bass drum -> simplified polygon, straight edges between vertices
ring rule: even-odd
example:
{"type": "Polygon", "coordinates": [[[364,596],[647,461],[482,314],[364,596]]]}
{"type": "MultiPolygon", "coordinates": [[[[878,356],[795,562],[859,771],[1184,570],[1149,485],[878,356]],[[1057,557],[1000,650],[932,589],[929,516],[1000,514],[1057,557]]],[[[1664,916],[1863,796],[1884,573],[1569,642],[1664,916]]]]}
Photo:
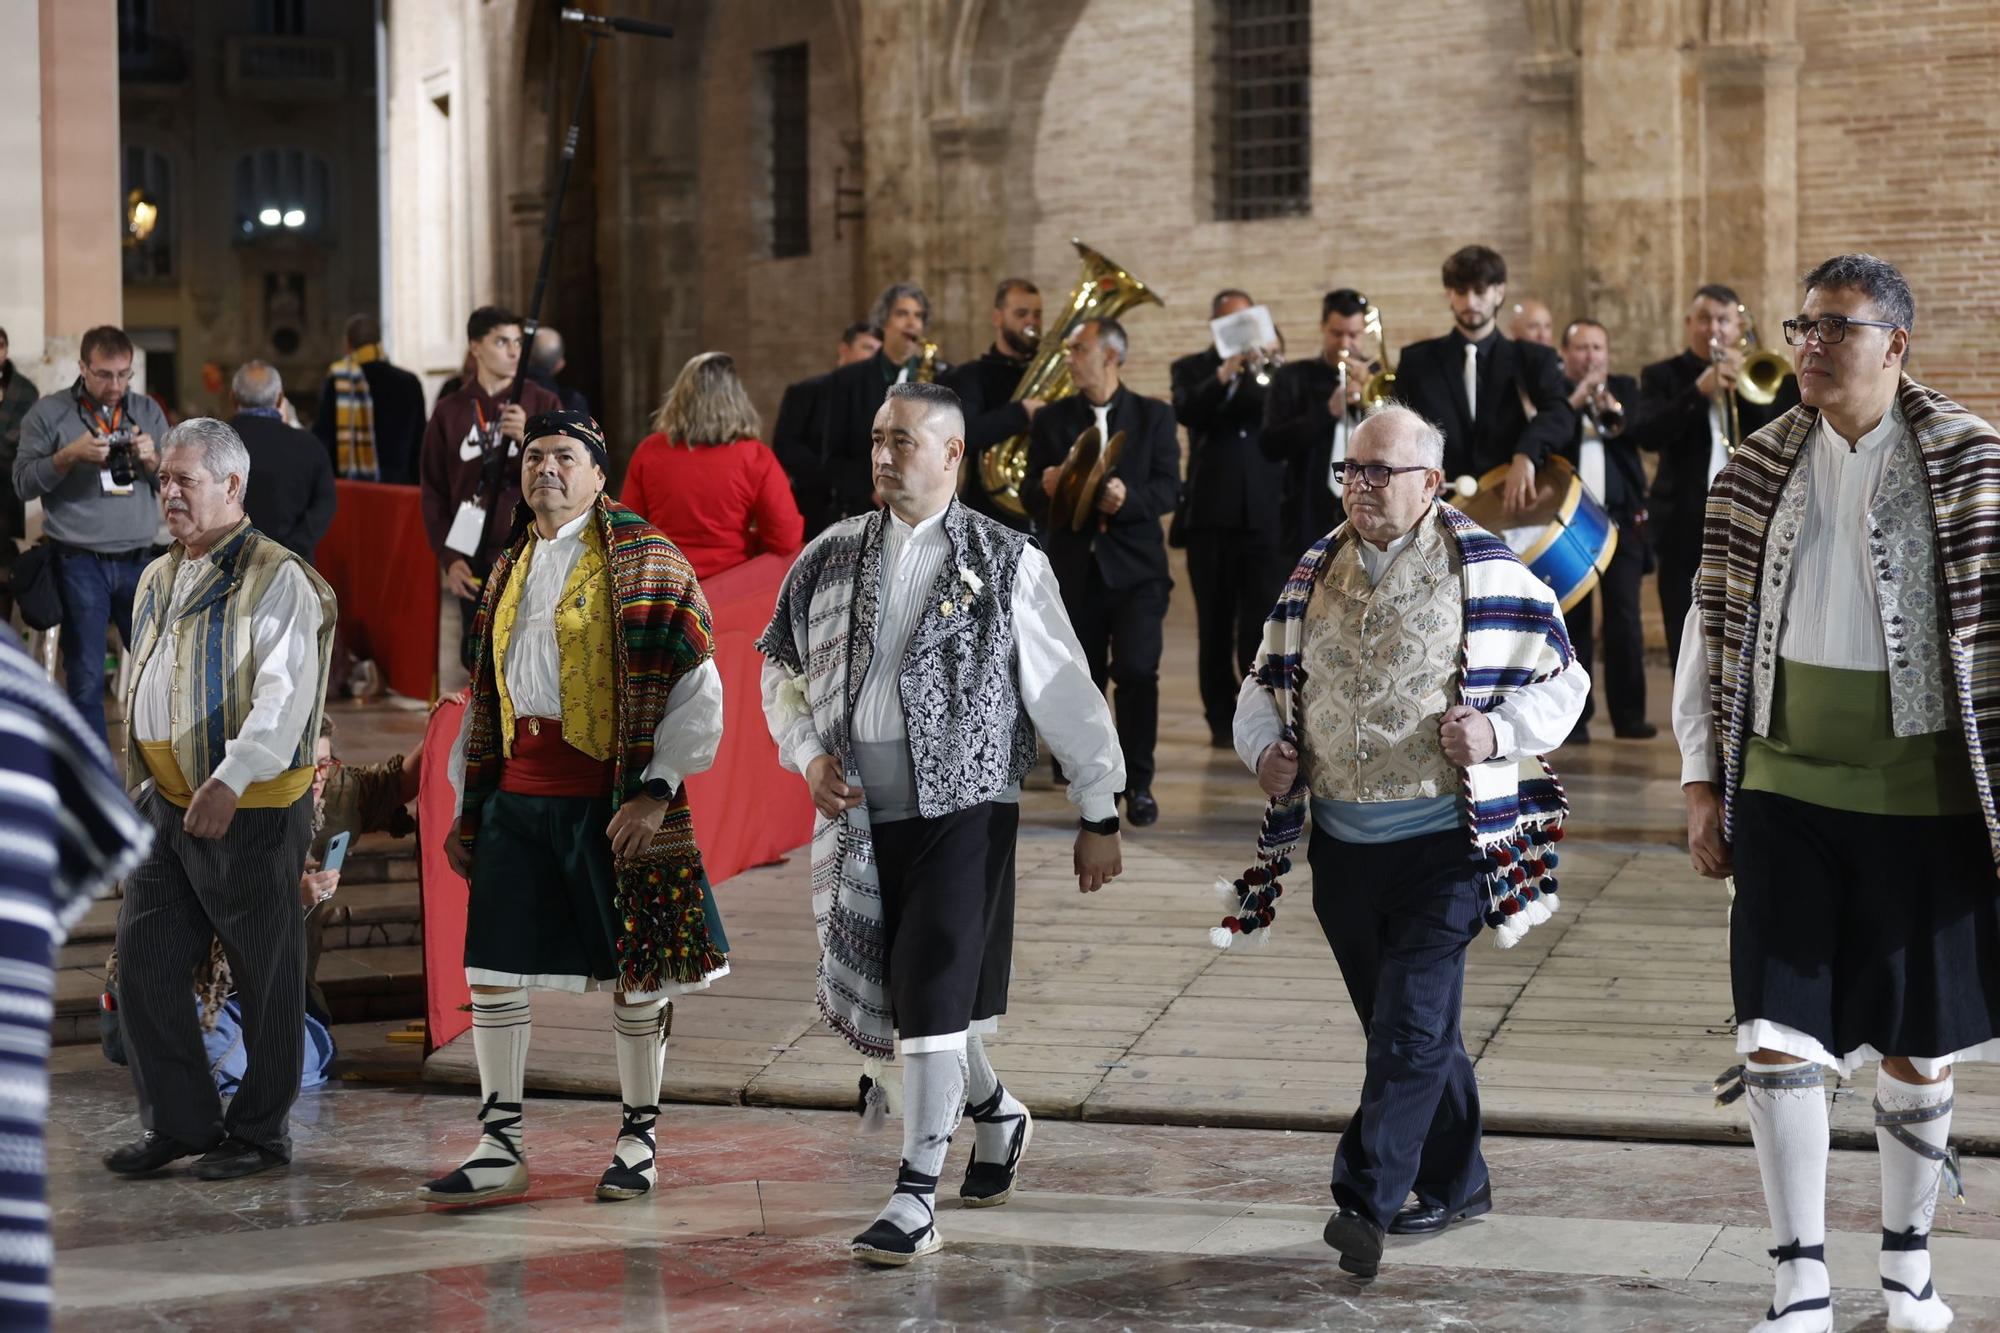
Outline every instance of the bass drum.
{"type": "Polygon", "coordinates": [[[1551,457],[1537,472],[1535,501],[1525,512],[1509,517],[1503,511],[1502,495],[1508,467],[1495,468],[1479,479],[1470,497],[1448,497],[1448,501],[1490,532],[1501,538],[1532,572],[1554,591],[1565,614],[1593,590],[1615,553],[1618,537],[1616,525],[1602,505],[1588,492],[1572,465],[1561,457],[1551,457]]]}

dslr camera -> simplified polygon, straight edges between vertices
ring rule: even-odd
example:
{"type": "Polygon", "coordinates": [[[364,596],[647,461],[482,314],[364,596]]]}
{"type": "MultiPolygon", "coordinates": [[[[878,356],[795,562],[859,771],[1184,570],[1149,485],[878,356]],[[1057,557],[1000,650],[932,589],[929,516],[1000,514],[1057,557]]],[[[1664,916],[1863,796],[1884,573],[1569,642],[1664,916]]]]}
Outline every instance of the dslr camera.
{"type": "Polygon", "coordinates": [[[132,486],[135,478],[134,457],[134,431],[128,427],[121,427],[110,432],[104,437],[109,447],[109,452],[105,465],[115,485],[122,487],[132,486]]]}

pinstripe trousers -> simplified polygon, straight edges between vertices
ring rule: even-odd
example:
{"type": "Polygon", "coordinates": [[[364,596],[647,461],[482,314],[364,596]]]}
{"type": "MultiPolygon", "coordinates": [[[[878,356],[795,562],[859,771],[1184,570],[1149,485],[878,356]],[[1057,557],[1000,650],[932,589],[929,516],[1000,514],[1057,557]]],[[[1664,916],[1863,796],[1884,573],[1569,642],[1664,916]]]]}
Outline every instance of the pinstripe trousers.
{"type": "Polygon", "coordinates": [[[1478,1089],[1461,1034],[1465,950],[1483,927],[1479,869],[1463,828],[1381,844],[1344,843],[1314,828],[1309,847],[1315,912],[1335,955],[1368,1044],[1360,1103],[1338,1145],[1331,1184],[1335,1201],[1385,1228],[1412,1190],[1425,1203],[1456,1208],[1487,1183],[1478,1089]]]}
{"type": "Polygon", "coordinates": [[[191,1145],[207,1147],[227,1135],[290,1157],[289,1110],[298,1093],[303,1061],[305,932],[297,888],[311,837],[311,793],[284,809],[239,809],[222,838],[193,838],[181,828],[185,811],[150,791],[140,807],[157,835],[151,855],[127,882],[117,928],[120,1010],[129,1062],[142,1111],[150,1111],[149,1128],[191,1145]],[[221,939],[243,1007],[247,1067],[242,1084],[224,1113],[210,1070],[191,989],[194,969],[208,954],[212,937],[221,939]]]}

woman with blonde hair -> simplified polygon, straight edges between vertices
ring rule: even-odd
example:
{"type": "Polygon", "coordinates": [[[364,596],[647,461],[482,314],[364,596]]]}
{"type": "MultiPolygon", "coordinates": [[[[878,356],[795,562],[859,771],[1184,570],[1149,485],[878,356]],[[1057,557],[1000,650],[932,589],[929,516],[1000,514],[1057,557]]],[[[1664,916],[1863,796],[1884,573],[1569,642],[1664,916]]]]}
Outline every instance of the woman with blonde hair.
{"type": "Polygon", "coordinates": [[[680,372],[652,421],[653,432],[636,446],[619,500],[674,540],[703,580],[766,552],[789,558],[803,546],[804,525],[784,471],[761,437],[761,424],[728,353],[706,352],[691,358],[680,372]]]}

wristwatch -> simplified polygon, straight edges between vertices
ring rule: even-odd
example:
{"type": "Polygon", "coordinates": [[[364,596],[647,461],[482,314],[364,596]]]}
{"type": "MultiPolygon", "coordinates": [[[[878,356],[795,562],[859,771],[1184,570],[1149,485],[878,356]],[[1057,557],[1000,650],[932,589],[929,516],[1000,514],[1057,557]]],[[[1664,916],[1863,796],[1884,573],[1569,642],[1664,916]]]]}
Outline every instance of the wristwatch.
{"type": "Polygon", "coordinates": [[[664,803],[671,800],[675,788],[664,779],[658,777],[644,780],[643,787],[644,795],[649,799],[664,803]]]}
{"type": "Polygon", "coordinates": [[[1078,819],[1080,830],[1100,836],[1111,836],[1120,833],[1120,821],[1118,815],[1114,814],[1104,820],[1094,821],[1083,818],[1078,819]]]}

